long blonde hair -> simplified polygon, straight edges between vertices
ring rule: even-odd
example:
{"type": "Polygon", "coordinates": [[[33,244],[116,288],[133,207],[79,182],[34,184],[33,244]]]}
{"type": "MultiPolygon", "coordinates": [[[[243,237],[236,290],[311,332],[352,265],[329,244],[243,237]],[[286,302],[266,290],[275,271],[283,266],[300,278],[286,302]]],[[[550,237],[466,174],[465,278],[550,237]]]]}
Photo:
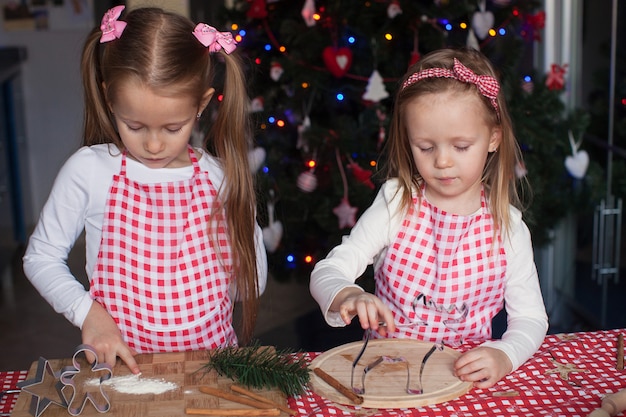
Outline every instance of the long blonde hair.
{"type": "Polygon", "coordinates": [[[127,24],[121,37],[110,42],[100,44],[101,29],[97,26],[88,36],[83,51],[81,65],[84,94],[84,145],[111,143],[124,150],[124,146],[116,130],[106,100],[114,101],[118,87],[129,81],[136,81],[160,94],[195,97],[199,106],[205,92],[213,86],[217,66],[223,62],[225,67],[223,100],[219,103],[217,115],[205,139],[205,149],[210,147],[222,164],[225,179],[219,193],[220,206],[216,213],[224,213],[233,256],[233,274],[243,306],[242,341],[246,344],[252,337],[258,306],[258,282],[254,236],[256,209],[254,181],[249,169],[248,156],[251,125],[246,107],[248,100],[246,80],[241,59],[235,51],[228,54],[222,50],[212,54],[193,35],[195,24],[185,17],[156,8],[139,8],[129,12],[122,18],[127,24]]]}
{"type": "MultiPolygon", "coordinates": [[[[391,121],[385,155],[384,167],[387,178],[398,178],[402,197],[401,208],[407,211],[412,203],[413,192],[420,189],[423,180],[415,164],[412,154],[405,124],[407,104],[423,95],[450,91],[474,94],[481,99],[486,121],[493,127],[499,127],[502,132],[502,139],[497,151],[489,154],[483,172],[482,180],[488,197],[490,210],[497,228],[503,232],[510,228],[509,204],[522,209],[514,167],[522,162],[522,155],[514,133],[503,92],[501,87],[496,99],[497,109],[488,98],[481,94],[475,84],[460,81],[454,78],[438,77],[431,77],[412,83],[398,90],[394,104],[394,112],[391,121]]],[[[452,69],[455,58],[478,75],[486,75],[498,79],[496,72],[487,57],[473,49],[460,49],[446,48],[430,52],[410,68],[400,82],[402,86],[411,75],[430,68],[452,69]]]]}

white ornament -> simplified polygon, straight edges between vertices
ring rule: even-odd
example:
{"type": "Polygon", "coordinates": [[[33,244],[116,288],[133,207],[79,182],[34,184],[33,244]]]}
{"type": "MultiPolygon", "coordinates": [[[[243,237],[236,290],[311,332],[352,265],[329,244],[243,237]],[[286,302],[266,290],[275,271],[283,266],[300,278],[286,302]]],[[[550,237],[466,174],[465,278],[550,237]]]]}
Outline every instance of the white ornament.
{"type": "Polygon", "coordinates": [[[316,22],[314,18],[315,12],[315,7],[314,0],[306,0],[301,11],[301,15],[305,23],[309,27],[315,26],[316,22]]]}
{"type": "Polygon", "coordinates": [[[277,62],[275,62],[271,64],[270,71],[270,77],[271,77],[273,81],[277,82],[281,77],[284,72],[284,70],[282,66],[277,62]]]}
{"type": "Polygon", "coordinates": [[[365,100],[371,101],[376,103],[377,102],[388,97],[389,93],[386,91],[382,76],[380,74],[377,70],[374,70],[368,81],[365,92],[362,98],[365,100]]]}
{"type": "Polygon", "coordinates": [[[515,166],[515,173],[517,178],[519,179],[524,177],[528,174],[528,170],[526,168],[524,163],[520,161],[519,160],[515,166]]]}
{"type": "Polygon", "coordinates": [[[302,124],[298,125],[297,130],[298,134],[296,146],[296,149],[302,149],[303,151],[308,153],[308,142],[304,136],[304,133],[311,127],[311,122],[308,115],[303,119],[302,124]]]}
{"type": "Polygon", "coordinates": [[[396,0],[392,0],[390,4],[387,9],[387,14],[390,19],[394,19],[397,16],[403,13],[403,11],[400,6],[399,2],[396,0]]]}
{"type": "Polygon", "coordinates": [[[486,10],[486,0],[483,0],[478,3],[479,10],[475,12],[472,18],[472,28],[476,34],[477,37],[482,40],[486,38],[490,29],[493,28],[494,22],[495,21],[494,16],[492,12],[486,10]]]}
{"type": "Polygon", "coordinates": [[[339,205],[334,208],[333,212],[338,218],[338,225],[340,229],[346,228],[346,227],[350,228],[354,226],[356,222],[356,213],[358,209],[355,207],[350,206],[349,200],[345,196],[339,205]]]}
{"type": "Polygon", "coordinates": [[[476,50],[480,50],[480,46],[475,34],[473,30],[469,30],[466,42],[466,46],[469,48],[476,50]]]}
{"type": "Polygon", "coordinates": [[[267,227],[263,228],[262,232],[264,245],[268,253],[274,253],[278,247],[282,238],[283,232],[283,226],[280,221],[276,221],[274,215],[274,210],[275,204],[273,201],[269,201],[267,206],[268,208],[268,213],[269,223],[267,227]]]}
{"type": "Polygon", "coordinates": [[[581,179],[585,176],[589,163],[589,157],[588,153],[584,150],[578,151],[581,144],[582,140],[575,142],[573,135],[571,131],[568,132],[570,144],[572,149],[572,155],[566,157],[565,162],[565,166],[567,170],[571,176],[577,179],[581,179]]]}
{"type": "Polygon", "coordinates": [[[264,148],[260,147],[256,147],[248,153],[248,159],[250,170],[253,174],[257,172],[264,162],[266,157],[266,152],[264,148]]]}
{"type": "Polygon", "coordinates": [[[260,112],[264,110],[264,100],[262,96],[258,96],[251,100],[250,107],[250,111],[253,112],[260,112]]]}
{"type": "Polygon", "coordinates": [[[314,174],[313,170],[309,171],[305,171],[298,176],[297,183],[298,188],[302,191],[308,193],[313,192],[317,187],[317,179],[314,174]]]}

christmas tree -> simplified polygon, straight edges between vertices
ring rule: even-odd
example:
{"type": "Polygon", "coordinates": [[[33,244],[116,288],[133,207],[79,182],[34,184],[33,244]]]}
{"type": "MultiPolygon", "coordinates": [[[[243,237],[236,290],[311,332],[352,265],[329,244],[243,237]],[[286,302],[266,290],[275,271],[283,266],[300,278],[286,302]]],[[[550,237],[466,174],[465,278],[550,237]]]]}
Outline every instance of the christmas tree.
{"type": "Polygon", "coordinates": [[[576,166],[585,157],[578,141],[588,125],[588,116],[582,112],[568,113],[561,100],[567,66],[554,65],[550,74],[537,74],[533,67],[533,47],[540,42],[544,16],[538,1],[485,0],[471,1],[330,0],[326,1],[253,0],[244,1],[230,0],[219,18],[233,33],[250,61],[251,111],[256,121],[255,142],[257,148],[251,155],[261,191],[259,212],[267,214],[262,222],[271,268],[281,280],[293,276],[307,279],[312,266],[348,234],[356,219],[371,203],[382,180],[377,171],[398,80],[411,64],[430,51],[447,46],[468,46],[479,49],[489,57],[501,74],[502,85],[510,105],[517,136],[525,156],[525,165],[519,167],[518,177],[527,179],[534,193],[525,217],[537,246],[547,242],[548,231],[570,210],[591,204],[594,179],[600,177],[597,166],[576,166]]]}

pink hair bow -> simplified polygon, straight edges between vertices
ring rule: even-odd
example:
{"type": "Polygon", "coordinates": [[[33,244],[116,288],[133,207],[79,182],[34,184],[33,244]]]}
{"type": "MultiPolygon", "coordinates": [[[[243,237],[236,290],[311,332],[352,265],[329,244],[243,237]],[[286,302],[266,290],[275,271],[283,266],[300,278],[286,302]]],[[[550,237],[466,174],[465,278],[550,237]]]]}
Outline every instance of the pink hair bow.
{"type": "Polygon", "coordinates": [[[499,109],[497,101],[497,96],[500,88],[498,80],[491,76],[487,75],[478,75],[469,68],[464,65],[456,58],[454,58],[454,64],[452,70],[445,68],[429,68],[410,75],[402,85],[403,89],[421,80],[428,78],[451,78],[456,79],[462,82],[476,85],[481,95],[489,99],[499,118],[499,109]]]}
{"type": "Polygon", "coordinates": [[[495,78],[488,75],[478,75],[470,69],[462,64],[459,60],[455,58],[454,63],[453,70],[458,80],[476,85],[482,95],[490,99],[497,109],[497,105],[495,103],[499,90],[499,83],[495,78]]]}
{"type": "Polygon", "coordinates": [[[195,28],[193,32],[194,35],[204,46],[209,48],[209,52],[213,53],[222,49],[229,54],[236,49],[236,42],[230,32],[220,32],[210,25],[203,23],[199,23],[195,28]]]}
{"type": "Polygon", "coordinates": [[[101,22],[100,28],[102,32],[102,35],[100,39],[100,43],[108,42],[120,37],[125,28],[127,24],[126,22],[120,21],[118,19],[125,8],[124,4],[112,8],[107,11],[104,15],[101,22]]]}

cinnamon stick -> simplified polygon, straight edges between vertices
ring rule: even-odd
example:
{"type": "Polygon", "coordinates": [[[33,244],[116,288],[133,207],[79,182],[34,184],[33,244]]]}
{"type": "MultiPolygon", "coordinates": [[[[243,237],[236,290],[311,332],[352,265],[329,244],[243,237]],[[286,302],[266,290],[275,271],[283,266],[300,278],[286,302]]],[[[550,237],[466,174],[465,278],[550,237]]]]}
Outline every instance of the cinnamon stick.
{"type": "Polygon", "coordinates": [[[328,374],[320,368],[315,368],[314,373],[323,380],[340,393],[349,399],[356,404],[363,404],[363,398],[359,395],[356,394],[351,390],[343,385],[337,380],[335,378],[328,374]]]}
{"type": "Polygon", "coordinates": [[[253,399],[266,403],[275,407],[291,415],[296,415],[297,413],[296,411],[262,396],[253,392],[249,391],[242,387],[235,385],[233,385],[230,387],[232,391],[245,395],[253,399]]]}
{"type": "Polygon", "coordinates": [[[220,416],[280,416],[281,411],[277,409],[209,409],[187,408],[185,412],[190,415],[220,416]]]}
{"type": "Polygon", "coordinates": [[[246,405],[259,409],[271,409],[275,408],[275,407],[266,403],[258,401],[245,397],[223,391],[219,389],[206,386],[200,386],[199,389],[201,392],[221,398],[231,401],[246,405]]]}
{"type": "Polygon", "coordinates": [[[622,333],[621,332],[618,336],[617,349],[617,358],[616,369],[621,370],[625,369],[624,368],[624,338],[622,333]]]}

